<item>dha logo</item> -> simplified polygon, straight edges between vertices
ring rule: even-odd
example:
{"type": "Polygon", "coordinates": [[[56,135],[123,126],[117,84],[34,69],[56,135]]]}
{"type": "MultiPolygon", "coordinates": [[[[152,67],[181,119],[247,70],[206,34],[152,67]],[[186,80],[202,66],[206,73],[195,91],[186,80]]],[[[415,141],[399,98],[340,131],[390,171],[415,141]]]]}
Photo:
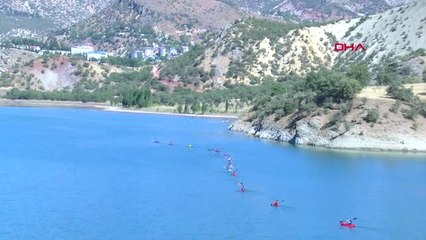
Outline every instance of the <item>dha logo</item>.
{"type": "Polygon", "coordinates": [[[356,52],[361,49],[361,51],[366,51],[365,47],[360,43],[355,46],[355,44],[353,43],[349,45],[348,45],[345,43],[335,43],[334,50],[337,52],[344,52],[348,50],[349,49],[351,49],[352,52],[356,52]]]}

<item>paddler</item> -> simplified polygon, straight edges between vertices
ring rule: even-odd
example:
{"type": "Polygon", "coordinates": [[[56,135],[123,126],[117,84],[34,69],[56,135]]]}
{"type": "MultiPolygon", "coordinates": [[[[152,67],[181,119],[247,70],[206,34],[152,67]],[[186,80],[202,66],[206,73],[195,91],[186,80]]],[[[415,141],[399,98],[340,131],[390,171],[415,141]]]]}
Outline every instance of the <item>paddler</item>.
{"type": "Polygon", "coordinates": [[[274,200],[272,204],[271,202],[271,206],[278,207],[280,206],[280,204],[278,200],[275,200],[275,202],[274,200]]]}
{"type": "Polygon", "coordinates": [[[241,192],[246,192],[246,189],[242,182],[239,182],[239,184],[241,188],[241,192]]]}

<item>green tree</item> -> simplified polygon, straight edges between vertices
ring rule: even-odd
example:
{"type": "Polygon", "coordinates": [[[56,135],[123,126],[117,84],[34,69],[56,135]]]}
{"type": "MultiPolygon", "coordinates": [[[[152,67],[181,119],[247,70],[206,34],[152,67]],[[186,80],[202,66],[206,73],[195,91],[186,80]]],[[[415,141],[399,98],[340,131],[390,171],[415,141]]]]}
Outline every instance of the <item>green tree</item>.
{"type": "Polygon", "coordinates": [[[177,108],[178,113],[182,113],[183,112],[183,108],[181,104],[179,104],[177,108]]]}
{"type": "Polygon", "coordinates": [[[199,112],[201,108],[200,104],[196,99],[195,102],[192,104],[191,109],[193,112],[194,113],[199,112]]]}
{"type": "Polygon", "coordinates": [[[402,83],[398,82],[393,82],[387,89],[387,95],[394,98],[398,100],[409,102],[413,101],[414,99],[414,94],[412,90],[412,89],[405,88],[402,83]]]}
{"type": "Polygon", "coordinates": [[[204,113],[206,112],[208,107],[207,105],[208,104],[204,102],[202,105],[201,110],[202,114],[206,114],[204,113]]]}
{"type": "Polygon", "coordinates": [[[185,102],[184,111],[183,113],[188,114],[189,112],[189,107],[187,102],[186,104],[185,102]]]}
{"type": "Polygon", "coordinates": [[[365,64],[356,64],[351,66],[349,71],[347,74],[347,76],[356,80],[358,80],[363,87],[368,85],[369,84],[371,80],[371,76],[369,72],[368,66],[365,64]]]}

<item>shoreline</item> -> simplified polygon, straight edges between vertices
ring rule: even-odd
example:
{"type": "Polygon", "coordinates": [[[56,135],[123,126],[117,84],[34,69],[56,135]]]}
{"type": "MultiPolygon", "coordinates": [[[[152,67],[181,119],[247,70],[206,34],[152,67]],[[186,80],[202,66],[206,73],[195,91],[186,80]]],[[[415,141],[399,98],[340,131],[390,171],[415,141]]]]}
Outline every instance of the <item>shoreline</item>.
{"type": "Polygon", "coordinates": [[[233,119],[237,119],[240,117],[238,115],[226,114],[185,114],[163,111],[154,111],[146,109],[130,109],[114,106],[107,103],[98,103],[90,102],[86,103],[73,101],[63,101],[41,100],[20,100],[0,99],[0,107],[35,107],[58,108],[79,108],[94,109],[109,112],[125,113],[144,114],[165,115],[172,116],[189,117],[210,118],[233,119]]]}
{"type": "Polygon", "coordinates": [[[426,154],[426,140],[413,136],[400,135],[392,133],[381,137],[374,136],[342,135],[334,139],[326,137],[329,135],[316,131],[307,122],[300,123],[296,129],[287,129],[275,128],[270,126],[258,129],[249,123],[242,120],[239,120],[232,123],[228,128],[229,130],[242,133],[248,136],[263,140],[272,141],[272,142],[289,144],[298,148],[305,148],[309,149],[313,148],[317,150],[343,151],[381,153],[411,153],[426,154]]]}
{"type": "MultiPolygon", "coordinates": [[[[164,115],[168,116],[189,117],[221,119],[230,119],[235,120],[239,118],[239,115],[209,114],[202,115],[194,114],[184,114],[162,111],[154,111],[147,109],[128,109],[111,105],[107,103],[94,103],[92,102],[88,103],[68,101],[35,100],[18,100],[0,99],[0,107],[24,107],[59,108],[77,108],[98,110],[103,111],[120,113],[143,114],[164,115]]],[[[249,136],[278,143],[286,143],[296,147],[327,151],[340,151],[382,153],[411,153],[426,154],[426,149],[420,147],[418,148],[405,148],[398,144],[392,144],[385,146],[374,146],[374,144],[368,146],[368,147],[363,144],[359,145],[355,143],[351,146],[347,144],[340,145],[338,144],[327,145],[323,146],[319,145],[316,146],[308,144],[292,144],[287,141],[281,141],[272,136],[260,134],[265,131],[260,130],[256,135],[246,126],[241,129],[228,129],[238,132],[242,132],[249,136]]],[[[234,126],[240,122],[236,121],[230,126],[234,126]]]]}

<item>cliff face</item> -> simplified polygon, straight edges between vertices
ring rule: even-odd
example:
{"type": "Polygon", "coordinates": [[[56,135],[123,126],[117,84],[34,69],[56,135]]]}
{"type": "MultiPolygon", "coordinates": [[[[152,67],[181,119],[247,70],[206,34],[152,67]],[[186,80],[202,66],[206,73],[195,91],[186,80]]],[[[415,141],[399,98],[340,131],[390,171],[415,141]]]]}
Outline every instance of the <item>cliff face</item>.
{"type": "MultiPolygon", "coordinates": [[[[323,114],[316,112],[309,116],[301,118],[294,116],[287,117],[276,122],[273,116],[266,118],[259,124],[253,124],[250,118],[250,114],[233,123],[229,128],[230,130],[241,132],[263,139],[267,139],[299,145],[305,145],[338,149],[370,150],[391,151],[401,151],[426,152],[426,118],[420,117],[413,121],[404,118],[404,115],[400,112],[396,113],[388,112],[394,103],[394,100],[369,100],[364,103],[359,99],[356,99],[350,112],[344,116],[342,124],[330,124],[330,120],[338,110],[331,110],[327,113],[323,114]],[[380,116],[376,123],[368,123],[364,120],[369,109],[378,109],[380,116]]],[[[402,110],[409,106],[401,106],[402,110]]]]}

